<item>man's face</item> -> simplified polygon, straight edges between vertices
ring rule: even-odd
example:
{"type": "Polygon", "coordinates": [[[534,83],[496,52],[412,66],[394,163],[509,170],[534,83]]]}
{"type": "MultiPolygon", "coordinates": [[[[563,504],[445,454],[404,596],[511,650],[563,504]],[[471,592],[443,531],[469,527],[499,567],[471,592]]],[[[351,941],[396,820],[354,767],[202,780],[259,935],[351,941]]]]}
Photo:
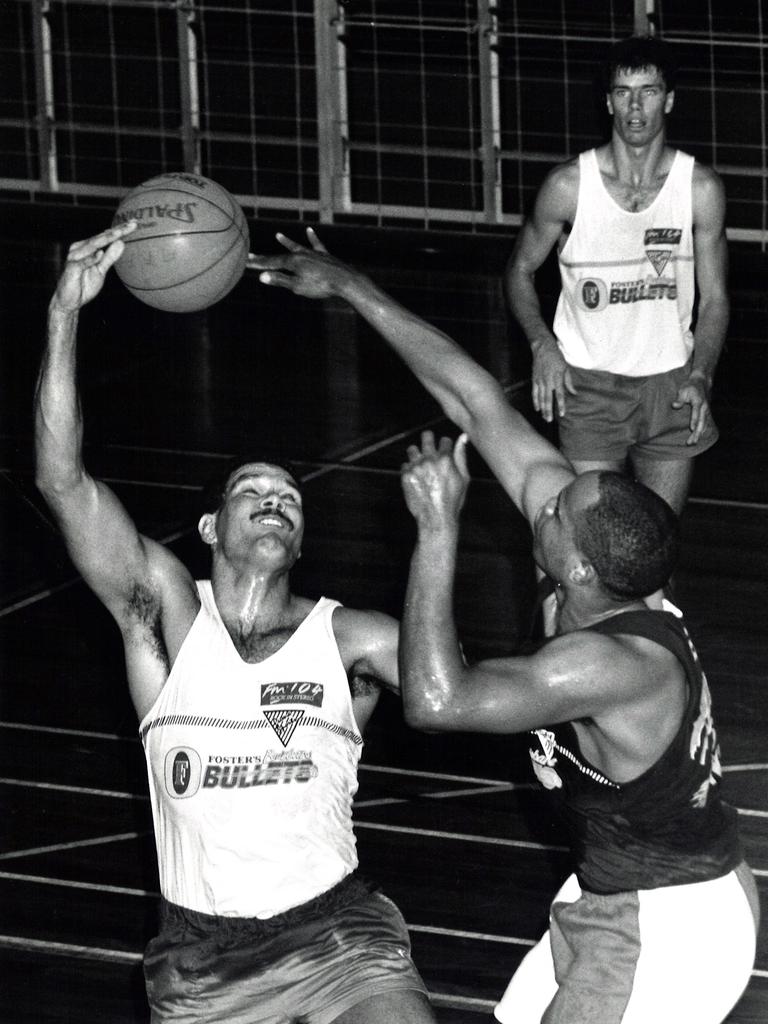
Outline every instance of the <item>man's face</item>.
{"type": "Polygon", "coordinates": [[[285,550],[294,561],[299,556],[304,528],[304,520],[301,495],[295,480],[288,472],[276,465],[257,462],[244,465],[235,470],[227,481],[221,506],[216,517],[216,531],[219,542],[242,544],[265,552],[276,546],[285,550]]]}
{"type": "Polygon", "coordinates": [[[674,92],[667,92],[663,77],[657,68],[650,67],[634,71],[619,70],[615,75],[612,86],[607,96],[607,104],[609,112],[613,118],[613,130],[628,146],[645,146],[663,131],[666,114],[671,111],[674,101],[674,92]]]}
{"type": "Polygon", "coordinates": [[[534,525],[533,556],[540,568],[556,581],[562,581],[567,574],[569,566],[580,557],[576,536],[575,516],[595,504],[599,497],[599,473],[591,472],[579,476],[546,502],[537,515],[534,525]]]}

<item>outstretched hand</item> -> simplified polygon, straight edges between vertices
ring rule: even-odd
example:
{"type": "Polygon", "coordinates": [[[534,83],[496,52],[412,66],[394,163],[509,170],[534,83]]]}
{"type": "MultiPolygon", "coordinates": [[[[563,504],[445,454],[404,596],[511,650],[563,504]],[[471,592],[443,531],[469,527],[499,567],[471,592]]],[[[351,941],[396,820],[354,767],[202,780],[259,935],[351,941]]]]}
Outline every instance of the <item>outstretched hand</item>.
{"type": "Polygon", "coordinates": [[[287,250],[287,254],[269,256],[265,255],[249,254],[246,267],[260,271],[259,280],[265,284],[283,287],[300,296],[316,299],[326,298],[338,294],[341,286],[353,276],[354,271],[330,255],[312,228],[308,226],[306,233],[311,249],[300,244],[277,232],[276,239],[287,250]]]}
{"type": "Polygon", "coordinates": [[[102,289],[107,272],[122,255],[124,248],[123,238],[136,229],[137,223],[132,220],[124,224],[110,228],[88,239],[74,243],[69,247],[66,264],[57,285],[53,300],[59,309],[69,312],[76,312],[95,297],[102,289]]]}
{"type": "Polygon", "coordinates": [[[468,438],[466,434],[461,434],[454,445],[449,438],[443,437],[436,447],[432,431],[425,431],[422,435],[421,449],[418,445],[410,445],[407,450],[408,461],[403,464],[401,471],[402,486],[407,506],[421,528],[433,530],[456,527],[465,499],[470,478],[467,466],[466,446],[468,438]]]}

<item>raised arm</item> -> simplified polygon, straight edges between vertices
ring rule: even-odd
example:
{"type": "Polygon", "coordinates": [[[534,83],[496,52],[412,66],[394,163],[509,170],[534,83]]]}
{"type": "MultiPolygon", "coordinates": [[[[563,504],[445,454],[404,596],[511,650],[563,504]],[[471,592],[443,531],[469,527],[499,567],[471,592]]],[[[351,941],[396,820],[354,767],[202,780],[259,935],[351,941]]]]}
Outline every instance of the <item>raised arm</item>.
{"type": "Polygon", "coordinates": [[[680,389],[675,405],[690,404],[691,410],[689,444],[696,444],[706,426],[710,415],[709,400],[714,374],[726,336],[730,312],[727,277],[728,273],[728,258],[725,228],[725,195],[721,180],[714,171],[697,163],[694,168],[693,191],[693,228],[694,262],[699,299],[696,327],[694,333],[694,349],[692,369],[689,379],[680,389]]]}
{"type": "Polygon", "coordinates": [[[154,673],[142,672],[142,653],[151,648],[158,653],[162,643],[160,625],[165,593],[180,581],[188,587],[186,569],[168,552],[156,543],[140,535],[127,512],[111,490],[88,473],[82,459],[83,424],[76,380],[76,350],[79,310],[100,292],[107,272],[123,252],[123,237],[136,227],[133,221],[71,246],[65,266],[49,306],[47,340],[35,395],[36,482],[60,527],[74,565],[118,622],[126,642],[132,691],[138,708],[150,703],[152,686],[143,685],[154,673]]]}
{"type": "Polygon", "coordinates": [[[511,407],[499,383],[448,336],[396,302],[365,275],[329,255],[310,228],[308,232],[311,250],[278,234],[279,241],[290,251],[284,256],[249,256],[249,266],[261,270],[260,279],[265,284],[282,286],[299,295],[312,298],[340,297],[348,302],[401,357],[454,423],[471,439],[516,505],[531,522],[543,503],[573,478],[573,471],[567,460],[511,407]]]}
{"type": "Polygon", "coordinates": [[[563,721],[586,719],[615,720],[618,709],[644,701],[657,702],[663,674],[649,682],[647,670],[640,672],[638,655],[615,639],[586,631],[576,631],[552,640],[533,656],[496,658],[468,665],[462,657],[453,614],[453,593],[461,511],[468,483],[463,438],[454,446],[444,438],[437,447],[430,432],[424,432],[421,448],[412,444],[401,475],[406,502],[417,523],[417,540],[412,559],[401,627],[400,652],[400,675],[405,717],[411,726],[428,731],[464,731],[494,733],[513,733],[563,721]]]}
{"type": "Polygon", "coordinates": [[[566,410],[566,392],[574,392],[570,371],[559,350],[555,336],[544,321],[535,285],[535,274],[543,264],[567,227],[574,221],[578,192],[578,164],[571,162],[553,169],[546,178],[538,194],[532,214],[525,222],[519,234],[505,273],[505,293],[510,309],[522,328],[531,347],[533,359],[532,378],[532,399],[534,407],[548,423],[554,418],[553,395],[560,415],[566,410]]]}

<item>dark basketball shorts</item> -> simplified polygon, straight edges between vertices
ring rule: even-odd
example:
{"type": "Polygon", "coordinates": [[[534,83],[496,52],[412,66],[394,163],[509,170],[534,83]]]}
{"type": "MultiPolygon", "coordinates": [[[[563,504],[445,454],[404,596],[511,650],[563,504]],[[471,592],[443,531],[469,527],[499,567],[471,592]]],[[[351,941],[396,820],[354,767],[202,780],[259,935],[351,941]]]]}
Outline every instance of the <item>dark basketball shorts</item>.
{"type": "Polygon", "coordinates": [[[754,962],[759,915],[757,890],[749,868],[745,864],[719,879],[653,889],[602,895],[582,891],[574,875],[568,878],[551,904],[549,931],[524,957],[494,1012],[503,1024],[721,1024],[747,987],[754,962]]]}
{"type": "Polygon", "coordinates": [[[560,446],[563,453],[569,460],[610,461],[623,461],[632,450],[652,459],[667,460],[693,457],[710,448],[718,439],[718,430],[711,419],[696,445],[689,445],[691,408],[688,404],[676,410],[671,406],[682,383],[687,379],[690,369],[689,364],[667,372],[643,377],[633,377],[571,367],[572,380],[577,394],[566,393],[566,414],[558,418],[560,446]]]}
{"type": "Polygon", "coordinates": [[[370,997],[398,990],[416,990],[426,994],[426,989],[411,959],[407,927],[396,905],[353,875],[319,898],[271,919],[215,917],[162,901],[160,934],[148,944],[143,965],[153,1024],[294,1024],[328,1024],[349,1008],[370,997]]]}

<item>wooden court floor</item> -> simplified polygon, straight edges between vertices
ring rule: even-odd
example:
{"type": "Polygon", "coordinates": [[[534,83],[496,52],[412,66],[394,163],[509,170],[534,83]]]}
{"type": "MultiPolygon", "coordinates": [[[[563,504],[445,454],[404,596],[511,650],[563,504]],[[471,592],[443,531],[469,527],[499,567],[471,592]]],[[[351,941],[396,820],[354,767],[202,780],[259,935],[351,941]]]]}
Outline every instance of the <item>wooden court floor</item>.
{"type": "MultiPolygon", "coordinates": [[[[98,230],[110,217],[71,211],[62,216],[13,208],[0,237],[0,517],[0,1023],[144,1024],[148,1019],[141,976],[141,951],[153,931],[158,893],[151,819],[136,722],[126,694],[120,640],[111,620],[75,575],[32,485],[31,408],[46,306],[67,243],[98,230]]],[[[343,306],[306,302],[246,279],[209,313],[183,316],[155,313],[129,296],[115,279],[82,318],[81,372],[88,466],[111,483],[143,531],[171,545],[196,573],[206,575],[205,551],[194,535],[196,490],[225,456],[249,446],[269,460],[291,459],[305,482],[307,537],[295,589],[399,614],[414,531],[401,497],[398,470],[408,443],[426,427],[452,432],[431,400],[378,340],[343,306]]],[[[521,958],[545,926],[548,901],[568,869],[562,838],[528,767],[524,737],[424,736],[404,727],[396,700],[383,697],[367,736],[354,815],[362,869],[399,904],[410,927],[414,953],[443,1024],[481,1024],[521,958]]],[[[725,794],[739,810],[745,844],[768,912],[768,633],[764,609],[768,570],[768,419],[764,397],[768,375],[766,258],[752,249],[733,250],[733,323],[714,393],[722,441],[701,459],[684,523],[684,553],[676,587],[711,683],[725,762],[725,794]]],[[[447,331],[509,385],[510,399],[528,412],[526,358],[505,317],[499,283],[508,243],[346,229],[324,235],[333,252],[364,267],[402,301],[447,331]]],[[[478,459],[464,520],[456,606],[462,637],[469,657],[522,650],[528,642],[534,584],[527,527],[478,459]]],[[[763,928],[752,982],[729,1022],[751,1024],[768,1021],[768,931],[763,928]]],[[[252,225],[253,249],[272,251],[271,231],[252,225]]]]}

